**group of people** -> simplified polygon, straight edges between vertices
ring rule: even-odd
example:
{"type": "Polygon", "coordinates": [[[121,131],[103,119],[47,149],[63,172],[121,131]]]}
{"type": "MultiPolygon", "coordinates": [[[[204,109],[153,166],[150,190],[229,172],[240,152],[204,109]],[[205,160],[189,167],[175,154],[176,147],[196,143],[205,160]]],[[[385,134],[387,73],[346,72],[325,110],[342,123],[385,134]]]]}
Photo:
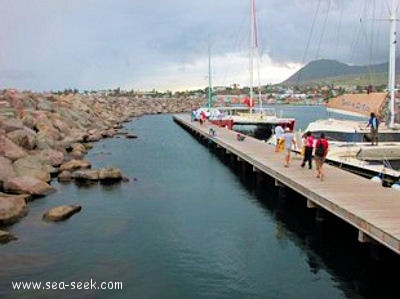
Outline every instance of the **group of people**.
{"type": "MultiPolygon", "coordinates": [[[[323,180],[325,175],[323,169],[323,165],[328,152],[329,145],[324,133],[321,133],[320,137],[316,141],[311,132],[306,132],[303,136],[303,145],[304,151],[303,156],[303,160],[300,166],[304,168],[307,163],[310,170],[312,168],[312,164],[313,156],[316,166],[316,170],[317,172],[316,177],[323,180]]],[[[293,132],[289,127],[284,128],[279,125],[275,127],[276,145],[275,151],[279,152],[283,144],[285,152],[285,164],[284,166],[288,168],[290,165],[290,161],[291,157],[292,147],[297,147],[296,145],[295,136],[293,132]]]]}

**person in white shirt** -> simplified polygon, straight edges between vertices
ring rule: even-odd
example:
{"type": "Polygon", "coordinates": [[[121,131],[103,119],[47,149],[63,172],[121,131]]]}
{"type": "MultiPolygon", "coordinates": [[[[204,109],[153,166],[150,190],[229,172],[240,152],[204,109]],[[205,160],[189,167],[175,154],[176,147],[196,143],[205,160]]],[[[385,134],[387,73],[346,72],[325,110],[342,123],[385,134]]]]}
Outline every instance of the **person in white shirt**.
{"type": "Polygon", "coordinates": [[[284,130],[281,125],[277,125],[275,128],[276,145],[275,152],[279,152],[279,146],[282,141],[283,143],[282,135],[283,137],[284,131],[284,130]]]}
{"type": "Polygon", "coordinates": [[[289,167],[290,163],[291,154],[292,148],[292,144],[295,148],[296,147],[296,143],[294,137],[294,133],[287,127],[286,129],[285,127],[285,132],[282,137],[285,143],[286,156],[285,157],[285,167],[289,167]]]}

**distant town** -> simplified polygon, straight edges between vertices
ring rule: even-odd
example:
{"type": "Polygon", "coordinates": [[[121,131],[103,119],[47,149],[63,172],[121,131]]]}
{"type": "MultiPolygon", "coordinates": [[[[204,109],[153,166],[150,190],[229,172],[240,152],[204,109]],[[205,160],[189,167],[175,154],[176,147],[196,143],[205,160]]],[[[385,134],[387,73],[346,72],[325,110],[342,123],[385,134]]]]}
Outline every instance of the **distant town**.
{"type": "MultiPolygon", "coordinates": [[[[315,84],[307,86],[295,85],[292,86],[280,84],[263,86],[259,89],[253,87],[253,98],[255,102],[261,99],[263,103],[272,104],[284,104],[319,105],[328,102],[330,98],[346,93],[366,93],[374,91],[380,92],[385,90],[385,85],[374,86],[370,85],[366,86],[357,85],[351,86],[337,86],[326,84],[315,84]]],[[[143,99],[148,98],[162,98],[166,99],[171,98],[201,98],[208,99],[209,95],[209,87],[202,89],[179,91],[158,91],[154,89],[149,91],[133,90],[124,90],[120,88],[94,91],[80,91],[77,89],[66,89],[62,91],[57,91],[52,93],[59,94],[79,93],[84,94],[98,94],[110,96],[124,96],[143,99]]],[[[240,87],[237,83],[230,86],[217,86],[213,87],[211,92],[213,104],[217,106],[243,103],[244,99],[250,95],[250,87],[240,87]]]]}

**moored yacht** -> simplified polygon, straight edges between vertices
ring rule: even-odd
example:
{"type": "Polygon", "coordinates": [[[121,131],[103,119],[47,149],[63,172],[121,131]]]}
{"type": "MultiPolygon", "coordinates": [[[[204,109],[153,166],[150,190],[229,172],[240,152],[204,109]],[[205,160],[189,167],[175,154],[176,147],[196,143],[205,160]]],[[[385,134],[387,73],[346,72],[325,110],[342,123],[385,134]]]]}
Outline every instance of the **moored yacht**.
{"type": "Polygon", "coordinates": [[[330,100],[326,110],[356,116],[369,117],[372,112],[379,118],[380,122],[378,130],[378,144],[373,145],[371,133],[367,120],[361,121],[331,119],[321,120],[310,123],[306,130],[311,132],[317,137],[322,131],[329,140],[330,146],[327,158],[331,163],[369,177],[378,175],[389,184],[400,180],[400,159],[399,155],[400,141],[400,125],[396,123],[399,112],[399,104],[396,100],[395,71],[395,55],[397,40],[396,36],[397,8],[397,1],[393,0],[389,18],[390,24],[388,86],[388,93],[373,93],[369,92],[361,94],[346,94],[330,100]]]}
{"type": "Polygon", "coordinates": [[[210,113],[209,121],[213,124],[226,127],[230,129],[250,135],[262,140],[266,140],[271,136],[275,126],[280,125],[283,127],[288,127],[292,130],[294,130],[295,124],[295,118],[287,118],[277,115],[275,109],[271,108],[252,108],[250,109],[246,107],[220,107],[216,109],[220,112],[214,113],[210,113]]]}
{"type": "MultiPolygon", "coordinates": [[[[367,118],[371,112],[375,113],[381,120],[385,120],[386,108],[390,102],[386,93],[365,93],[363,94],[345,94],[331,100],[327,105],[327,110],[333,112],[354,116],[362,117],[366,120],[355,120],[331,118],[318,120],[310,123],[305,131],[310,131],[316,138],[323,132],[330,143],[330,149],[327,158],[328,162],[343,168],[370,178],[379,175],[383,180],[385,184],[390,185],[400,180],[400,128],[394,123],[381,121],[378,132],[378,145],[371,145],[371,131],[369,127],[367,118]]],[[[394,111],[398,111],[398,103],[396,103],[394,111]]],[[[396,114],[392,114],[394,118],[396,114]]]]}

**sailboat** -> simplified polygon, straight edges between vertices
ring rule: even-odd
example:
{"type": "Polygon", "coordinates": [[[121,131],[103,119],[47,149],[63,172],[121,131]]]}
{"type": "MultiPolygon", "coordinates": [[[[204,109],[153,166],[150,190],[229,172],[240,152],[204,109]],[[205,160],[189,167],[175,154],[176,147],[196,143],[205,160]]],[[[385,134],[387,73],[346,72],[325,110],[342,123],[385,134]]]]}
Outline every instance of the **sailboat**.
{"type": "Polygon", "coordinates": [[[327,157],[328,162],[357,173],[367,177],[374,177],[378,175],[389,185],[399,181],[400,177],[400,126],[396,122],[396,113],[399,109],[396,100],[395,75],[396,26],[396,16],[397,0],[392,0],[391,14],[389,18],[390,24],[390,42],[388,80],[388,92],[377,93],[368,91],[362,94],[345,94],[330,100],[327,106],[327,111],[343,114],[362,117],[369,117],[372,112],[382,120],[386,117],[386,122],[380,121],[378,137],[379,145],[371,145],[371,138],[370,129],[367,125],[367,121],[346,120],[331,118],[318,120],[310,123],[306,129],[318,137],[323,132],[330,142],[330,150],[327,157]]]}
{"type": "Polygon", "coordinates": [[[277,115],[275,109],[263,107],[260,84],[259,59],[258,36],[256,10],[255,0],[250,0],[250,44],[249,67],[249,80],[250,90],[249,95],[245,97],[244,102],[247,106],[238,106],[216,107],[217,113],[213,112],[210,103],[209,106],[211,115],[209,119],[211,123],[251,135],[259,139],[267,140],[271,136],[275,126],[279,125],[283,127],[288,127],[293,131],[295,126],[295,118],[284,118],[277,115]],[[256,105],[256,101],[254,93],[254,67],[256,61],[258,81],[258,105],[256,105]]]}

